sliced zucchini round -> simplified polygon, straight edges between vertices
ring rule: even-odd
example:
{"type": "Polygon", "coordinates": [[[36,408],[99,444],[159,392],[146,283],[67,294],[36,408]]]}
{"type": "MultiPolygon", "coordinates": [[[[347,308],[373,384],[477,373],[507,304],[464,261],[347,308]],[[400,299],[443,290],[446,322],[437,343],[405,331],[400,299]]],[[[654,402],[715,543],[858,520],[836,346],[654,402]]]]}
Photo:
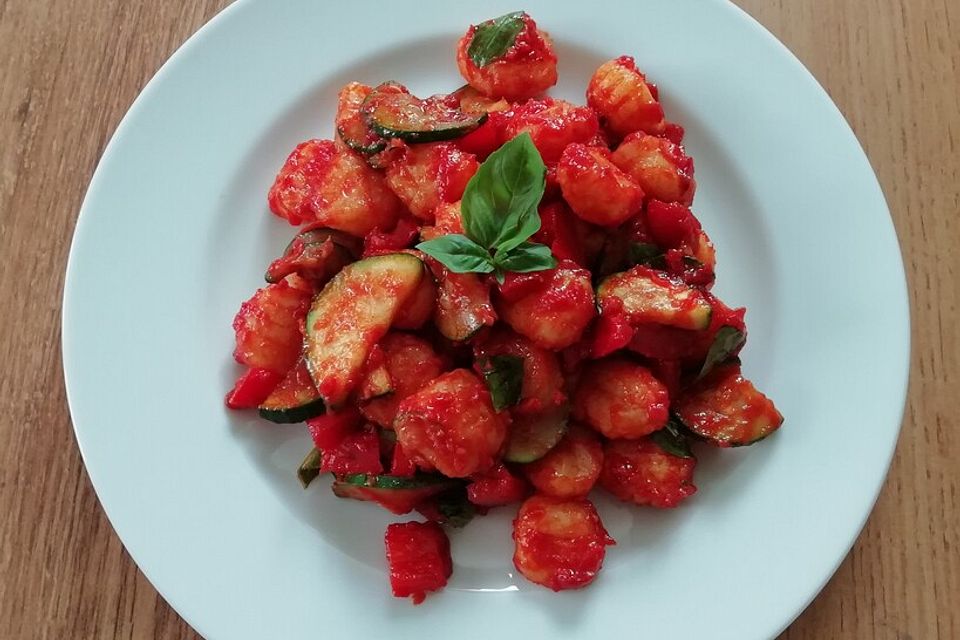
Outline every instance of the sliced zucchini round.
{"type": "Polygon", "coordinates": [[[263,418],[276,423],[294,423],[301,422],[324,413],[325,405],[302,359],[285,377],[263,403],[259,407],[259,414],[263,418]]]}
{"type": "Polygon", "coordinates": [[[332,487],[334,494],[342,498],[375,502],[395,514],[406,514],[431,497],[457,486],[457,482],[441,476],[417,476],[409,478],[385,475],[349,474],[337,478],[332,487]]]}
{"type": "Polygon", "coordinates": [[[569,406],[562,406],[547,412],[530,416],[516,416],[512,425],[504,458],[509,462],[528,463],[540,459],[558,444],[568,430],[569,406]]]}
{"type": "Polygon", "coordinates": [[[374,133],[384,138],[398,138],[409,143],[434,142],[459,138],[474,130],[486,120],[487,113],[467,114],[445,96],[437,96],[425,99],[421,99],[409,93],[404,86],[388,81],[376,87],[364,101],[360,111],[366,123],[374,133]]]}
{"type": "Polygon", "coordinates": [[[425,265],[416,257],[403,252],[368,258],[348,265],[334,277],[314,299],[306,320],[305,359],[320,395],[332,409],[340,408],[360,382],[369,354],[379,340],[386,334],[398,312],[416,289],[425,275],[425,265]]]}

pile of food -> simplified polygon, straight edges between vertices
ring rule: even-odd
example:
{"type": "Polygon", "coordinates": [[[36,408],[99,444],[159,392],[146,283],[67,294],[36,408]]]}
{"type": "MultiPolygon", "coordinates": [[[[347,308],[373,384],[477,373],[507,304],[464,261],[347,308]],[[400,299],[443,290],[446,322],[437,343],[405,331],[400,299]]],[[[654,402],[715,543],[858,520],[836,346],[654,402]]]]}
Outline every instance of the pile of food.
{"type": "Polygon", "coordinates": [[[680,126],[665,119],[656,87],[627,56],[604,62],[588,81],[585,106],[543,96],[557,81],[557,60],[550,39],[521,11],[472,26],[457,45],[457,63],[468,84],[454,92],[421,99],[393,80],[373,87],[351,82],[339,92],[335,139],[304,141],[289,155],[268,195],[271,212],[302,228],[266,272],[267,284],[242,305],[234,323],[237,361],[247,368],[225,400],[232,409],[257,408],[263,418],[276,423],[306,423],[315,445],[297,472],[304,485],[329,472],[337,496],[376,503],[396,514],[420,513],[425,521],[390,524],[385,536],[393,594],[415,600],[445,585],[453,569],[445,527],[459,527],[491,509],[516,504],[514,564],[527,579],[555,590],[583,587],[596,578],[611,540],[587,494],[596,486],[633,505],[673,508],[695,492],[692,440],[720,447],[750,445],[779,428],[783,416],[741,373],[738,355],[746,340],[744,309],[732,309],[711,294],[716,264],[714,248],[691,209],[696,185],[680,126]]]}

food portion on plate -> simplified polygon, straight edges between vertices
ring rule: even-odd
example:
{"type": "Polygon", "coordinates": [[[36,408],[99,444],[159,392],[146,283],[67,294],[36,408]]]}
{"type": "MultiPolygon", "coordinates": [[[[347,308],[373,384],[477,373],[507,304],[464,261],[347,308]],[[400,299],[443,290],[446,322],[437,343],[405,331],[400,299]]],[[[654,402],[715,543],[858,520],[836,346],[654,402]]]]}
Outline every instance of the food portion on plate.
{"type": "Polygon", "coordinates": [[[448,94],[419,98],[394,80],[373,87],[354,82],[340,90],[334,138],[305,140],[288,156],[267,196],[271,212],[301,228],[282,254],[266,268],[267,285],[242,304],[234,322],[237,361],[247,367],[225,399],[230,409],[256,409],[272,423],[306,423],[315,445],[296,472],[304,486],[329,472],[336,496],[375,503],[397,515],[418,512],[425,521],[391,524],[384,538],[393,594],[418,601],[445,585],[453,569],[446,527],[459,527],[495,508],[516,509],[514,565],[528,580],[555,590],[584,587],[596,578],[611,540],[588,496],[596,488],[637,506],[673,508],[695,493],[692,442],[727,447],[753,444],[779,428],[783,416],[741,373],[738,355],[746,340],[745,309],[729,307],[712,294],[716,260],[713,244],[691,210],[696,185],[681,126],[665,119],[656,88],[628,55],[601,64],[587,84],[585,106],[543,95],[557,80],[557,58],[548,35],[526,13],[516,12],[471,27],[456,46],[458,67],[468,84],[448,94]]]}

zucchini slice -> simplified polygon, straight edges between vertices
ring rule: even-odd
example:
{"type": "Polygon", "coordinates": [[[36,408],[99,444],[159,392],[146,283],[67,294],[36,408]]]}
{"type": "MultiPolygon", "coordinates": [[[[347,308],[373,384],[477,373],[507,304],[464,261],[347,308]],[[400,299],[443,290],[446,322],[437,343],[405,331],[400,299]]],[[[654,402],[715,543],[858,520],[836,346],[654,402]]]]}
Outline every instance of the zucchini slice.
{"type": "Polygon", "coordinates": [[[352,82],[342,88],[338,97],[338,108],[335,120],[337,133],[341,140],[351,149],[365,155],[371,155],[379,152],[386,148],[387,141],[370,129],[365,119],[361,114],[360,109],[364,101],[368,97],[372,90],[369,86],[356,82],[352,82]]]}
{"type": "Polygon", "coordinates": [[[766,437],[779,428],[783,421],[783,417],[770,399],[755,388],[753,384],[742,376],[739,363],[735,362],[715,369],[707,376],[696,383],[679,398],[673,409],[677,417],[687,429],[718,447],[734,447],[750,445],[766,437]]]}
{"type": "Polygon", "coordinates": [[[597,292],[598,301],[602,303],[606,298],[619,298],[632,323],[656,323],[685,329],[702,330],[709,328],[712,310],[712,306],[702,292],[697,289],[643,266],[637,266],[625,272],[612,275],[602,281],[597,292]]]}
{"type": "Polygon", "coordinates": [[[305,457],[298,468],[297,475],[299,481],[304,489],[308,488],[312,481],[320,475],[320,470],[322,462],[322,453],[314,446],[305,457]]]}
{"type": "Polygon", "coordinates": [[[259,416],[276,423],[298,423],[324,413],[324,404],[307,368],[304,361],[300,360],[259,407],[259,416]]]}
{"type": "Polygon", "coordinates": [[[398,312],[416,289],[425,275],[425,266],[417,257],[403,253],[372,257],[348,265],[334,277],[314,299],[306,321],[305,356],[307,366],[321,396],[332,410],[341,407],[356,386],[360,384],[367,358],[378,341],[386,334],[398,312]]]}
{"type": "Polygon", "coordinates": [[[269,283],[276,283],[292,273],[296,273],[316,284],[322,285],[347,264],[357,259],[362,251],[362,240],[343,232],[323,227],[306,228],[296,235],[286,247],[282,256],[271,263],[265,274],[265,280],[269,283]]]}
{"type": "Polygon", "coordinates": [[[385,362],[380,362],[374,367],[368,369],[359,386],[357,395],[359,400],[364,402],[393,393],[394,391],[394,385],[388,369],[385,362]]]}
{"type": "Polygon", "coordinates": [[[407,514],[426,500],[457,486],[457,482],[441,476],[417,476],[409,478],[385,475],[349,474],[337,478],[332,487],[334,494],[342,498],[376,502],[394,514],[407,514]]]}
{"type": "Polygon", "coordinates": [[[409,93],[405,87],[392,81],[377,86],[364,101],[359,111],[374,133],[384,138],[398,138],[410,143],[434,142],[459,138],[474,130],[487,119],[487,113],[467,114],[460,110],[456,97],[440,96],[421,99],[409,93]]]}
{"type": "Polygon", "coordinates": [[[460,342],[470,339],[485,326],[492,326],[497,318],[491,302],[490,285],[475,274],[466,273],[462,274],[448,272],[444,269],[437,279],[437,302],[434,315],[434,321],[441,334],[452,341],[460,342]]]}
{"type": "Polygon", "coordinates": [[[540,459],[559,443],[567,431],[569,416],[569,406],[563,406],[541,414],[526,416],[516,416],[511,427],[504,459],[510,462],[527,463],[540,459]]]}

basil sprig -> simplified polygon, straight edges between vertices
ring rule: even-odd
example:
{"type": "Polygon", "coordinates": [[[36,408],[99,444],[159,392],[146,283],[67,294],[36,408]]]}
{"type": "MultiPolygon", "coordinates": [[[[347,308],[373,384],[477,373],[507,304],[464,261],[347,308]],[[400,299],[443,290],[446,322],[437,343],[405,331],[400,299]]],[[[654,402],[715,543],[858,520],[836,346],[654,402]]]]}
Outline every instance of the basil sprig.
{"type": "Polygon", "coordinates": [[[745,343],[746,335],[737,328],[728,325],[720,328],[715,335],[714,340],[709,349],[703,365],[697,377],[702,378],[705,376],[717,366],[728,360],[745,343]]]}
{"type": "Polygon", "coordinates": [[[477,25],[467,52],[472,61],[479,67],[484,67],[505,54],[514,43],[517,37],[524,27],[523,11],[509,13],[477,25]]]}
{"type": "Polygon", "coordinates": [[[418,244],[417,248],[436,259],[451,271],[457,273],[493,273],[502,284],[506,272],[524,273],[554,268],[558,264],[547,246],[527,241],[539,229],[541,223],[537,208],[545,190],[546,168],[528,133],[524,132],[505,144],[488,157],[468,183],[461,202],[461,215],[465,234],[449,234],[418,244]]]}
{"type": "Polygon", "coordinates": [[[494,408],[498,412],[507,407],[515,405],[519,402],[521,394],[524,369],[522,358],[513,355],[501,354],[478,360],[478,366],[490,393],[494,408]]]}
{"type": "Polygon", "coordinates": [[[688,442],[684,434],[684,430],[681,423],[675,418],[671,417],[663,428],[655,432],[651,436],[652,440],[665,451],[672,455],[683,458],[691,458],[693,455],[688,442]]]}

